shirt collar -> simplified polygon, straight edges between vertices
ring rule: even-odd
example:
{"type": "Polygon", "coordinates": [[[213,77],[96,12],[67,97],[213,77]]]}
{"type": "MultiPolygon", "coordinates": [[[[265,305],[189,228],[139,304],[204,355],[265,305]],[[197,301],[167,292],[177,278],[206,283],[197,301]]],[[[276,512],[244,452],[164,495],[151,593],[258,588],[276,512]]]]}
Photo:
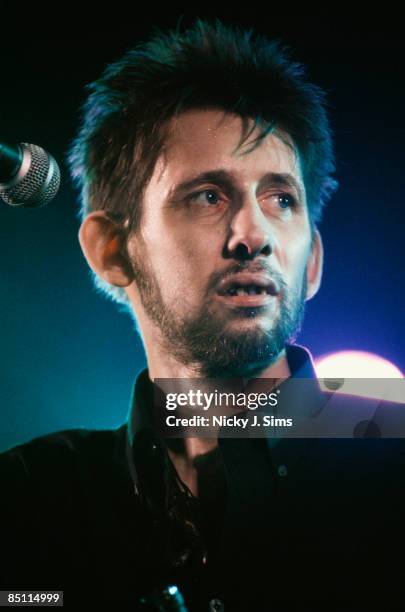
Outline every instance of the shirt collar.
{"type": "MultiPolygon", "coordinates": [[[[135,439],[147,437],[154,443],[158,442],[154,432],[152,417],[152,408],[154,400],[154,386],[149,377],[148,369],[144,369],[138,376],[133,389],[130,412],[128,418],[128,437],[130,446],[132,446],[135,439]]],[[[305,347],[298,345],[286,345],[286,355],[289,368],[291,372],[291,378],[309,379],[316,380],[316,374],[311,354],[305,347]]]]}
{"type": "MultiPolygon", "coordinates": [[[[153,411],[155,387],[149,377],[148,370],[144,369],[138,376],[134,386],[131,407],[128,420],[126,445],[127,463],[133,482],[135,492],[156,516],[166,516],[168,507],[173,500],[178,498],[179,485],[175,477],[175,472],[164,443],[156,434],[153,424],[153,411]]],[[[299,345],[287,345],[286,356],[292,377],[281,384],[291,390],[293,379],[310,379],[313,383],[304,406],[299,402],[300,409],[309,415],[319,410],[322,403],[317,379],[311,356],[308,350],[299,345]]],[[[249,483],[258,466],[252,466],[251,444],[239,444],[239,440],[225,437],[219,439],[220,453],[225,465],[229,477],[228,486],[235,485],[239,491],[241,475],[245,473],[244,481],[249,483]]],[[[294,455],[294,445],[289,444],[290,440],[286,440],[287,444],[277,444],[278,440],[270,437],[265,443],[278,463],[286,463],[287,458],[290,462],[298,460],[294,455]]],[[[261,474],[265,479],[266,469],[262,466],[261,474]]],[[[267,464],[263,453],[260,460],[267,464]]],[[[258,460],[258,456],[254,453],[254,461],[258,460]]]]}

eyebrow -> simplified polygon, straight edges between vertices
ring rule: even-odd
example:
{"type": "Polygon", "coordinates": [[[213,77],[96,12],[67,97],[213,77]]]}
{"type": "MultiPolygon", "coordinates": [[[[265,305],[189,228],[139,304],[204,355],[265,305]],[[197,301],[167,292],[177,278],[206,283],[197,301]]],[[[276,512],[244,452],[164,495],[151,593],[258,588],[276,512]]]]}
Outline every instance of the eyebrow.
{"type": "MultiPolygon", "coordinates": [[[[170,192],[170,198],[181,198],[185,193],[198,187],[203,183],[213,183],[230,190],[235,190],[233,175],[229,171],[222,169],[205,171],[190,179],[184,181],[176,185],[170,192]]],[[[282,173],[268,172],[260,178],[258,185],[258,189],[277,187],[292,188],[296,190],[300,199],[303,199],[303,188],[296,178],[291,173],[282,173]]]]}

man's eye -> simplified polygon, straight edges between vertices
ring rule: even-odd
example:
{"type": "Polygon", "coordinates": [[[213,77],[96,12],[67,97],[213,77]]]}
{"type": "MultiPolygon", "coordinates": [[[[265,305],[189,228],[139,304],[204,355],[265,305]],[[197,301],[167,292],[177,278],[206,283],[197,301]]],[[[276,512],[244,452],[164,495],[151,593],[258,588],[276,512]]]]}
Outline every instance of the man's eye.
{"type": "Polygon", "coordinates": [[[296,200],[294,196],[288,193],[281,193],[276,195],[276,196],[278,200],[279,207],[283,209],[294,208],[297,204],[296,200]]]}
{"type": "Polygon", "coordinates": [[[212,205],[217,205],[220,201],[220,197],[218,193],[214,190],[205,190],[192,194],[189,199],[190,202],[196,203],[207,206],[212,205]]]}

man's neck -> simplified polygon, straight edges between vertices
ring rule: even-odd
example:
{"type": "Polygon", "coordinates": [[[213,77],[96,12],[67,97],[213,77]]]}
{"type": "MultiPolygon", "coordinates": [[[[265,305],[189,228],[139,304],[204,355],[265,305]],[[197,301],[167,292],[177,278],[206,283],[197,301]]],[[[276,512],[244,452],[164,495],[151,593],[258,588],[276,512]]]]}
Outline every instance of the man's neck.
{"type": "MultiPolygon", "coordinates": [[[[218,446],[218,439],[212,438],[184,437],[178,445],[168,448],[168,453],[179,476],[196,497],[198,493],[198,476],[195,464],[196,457],[207,454],[218,446]]],[[[201,378],[201,367],[197,364],[191,367],[179,362],[166,352],[153,347],[153,349],[147,352],[149,375],[152,382],[160,378],[183,379],[201,378]]],[[[253,378],[268,378],[271,388],[277,385],[279,381],[288,378],[291,374],[286,355],[285,349],[280,355],[276,362],[264,368],[256,374],[253,378]]],[[[243,378],[245,387],[253,376],[247,372],[245,376],[239,374],[239,378],[243,378]]]]}

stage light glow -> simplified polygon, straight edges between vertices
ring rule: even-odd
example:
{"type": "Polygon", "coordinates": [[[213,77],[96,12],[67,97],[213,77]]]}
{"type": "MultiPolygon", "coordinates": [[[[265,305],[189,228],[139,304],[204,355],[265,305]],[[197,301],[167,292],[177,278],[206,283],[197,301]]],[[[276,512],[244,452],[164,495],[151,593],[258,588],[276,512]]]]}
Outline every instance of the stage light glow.
{"type": "Polygon", "coordinates": [[[322,378],[333,377],[370,378],[402,378],[403,376],[400,370],[394,364],[378,355],[372,353],[361,351],[343,351],[319,357],[315,361],[315,367],[318,377],[322,378]]]}
{"type": "MultiPolygon", "coordinates": [[[[350,350],[324,355],[315,359],[315,368],[318,378],[323,379],[341,379],[341,383],[336,392],[405,403],[405,388],[403,374],[393,363],[378,355],[367,352],[350,350]],[[361,379],[368,379],[366,384],[361,379]],[[402,379],[393,382],[392,379],[402,379]]],[[[330,389],[321,379],[320,386],[325,390],[330,389]]]]}
{"type": "Polygon", "coordinates": [[[178,588],[174,585],[172,585],[167,588],[169,594],[172,595],[176,595],[178,592],[178,588]]]}

